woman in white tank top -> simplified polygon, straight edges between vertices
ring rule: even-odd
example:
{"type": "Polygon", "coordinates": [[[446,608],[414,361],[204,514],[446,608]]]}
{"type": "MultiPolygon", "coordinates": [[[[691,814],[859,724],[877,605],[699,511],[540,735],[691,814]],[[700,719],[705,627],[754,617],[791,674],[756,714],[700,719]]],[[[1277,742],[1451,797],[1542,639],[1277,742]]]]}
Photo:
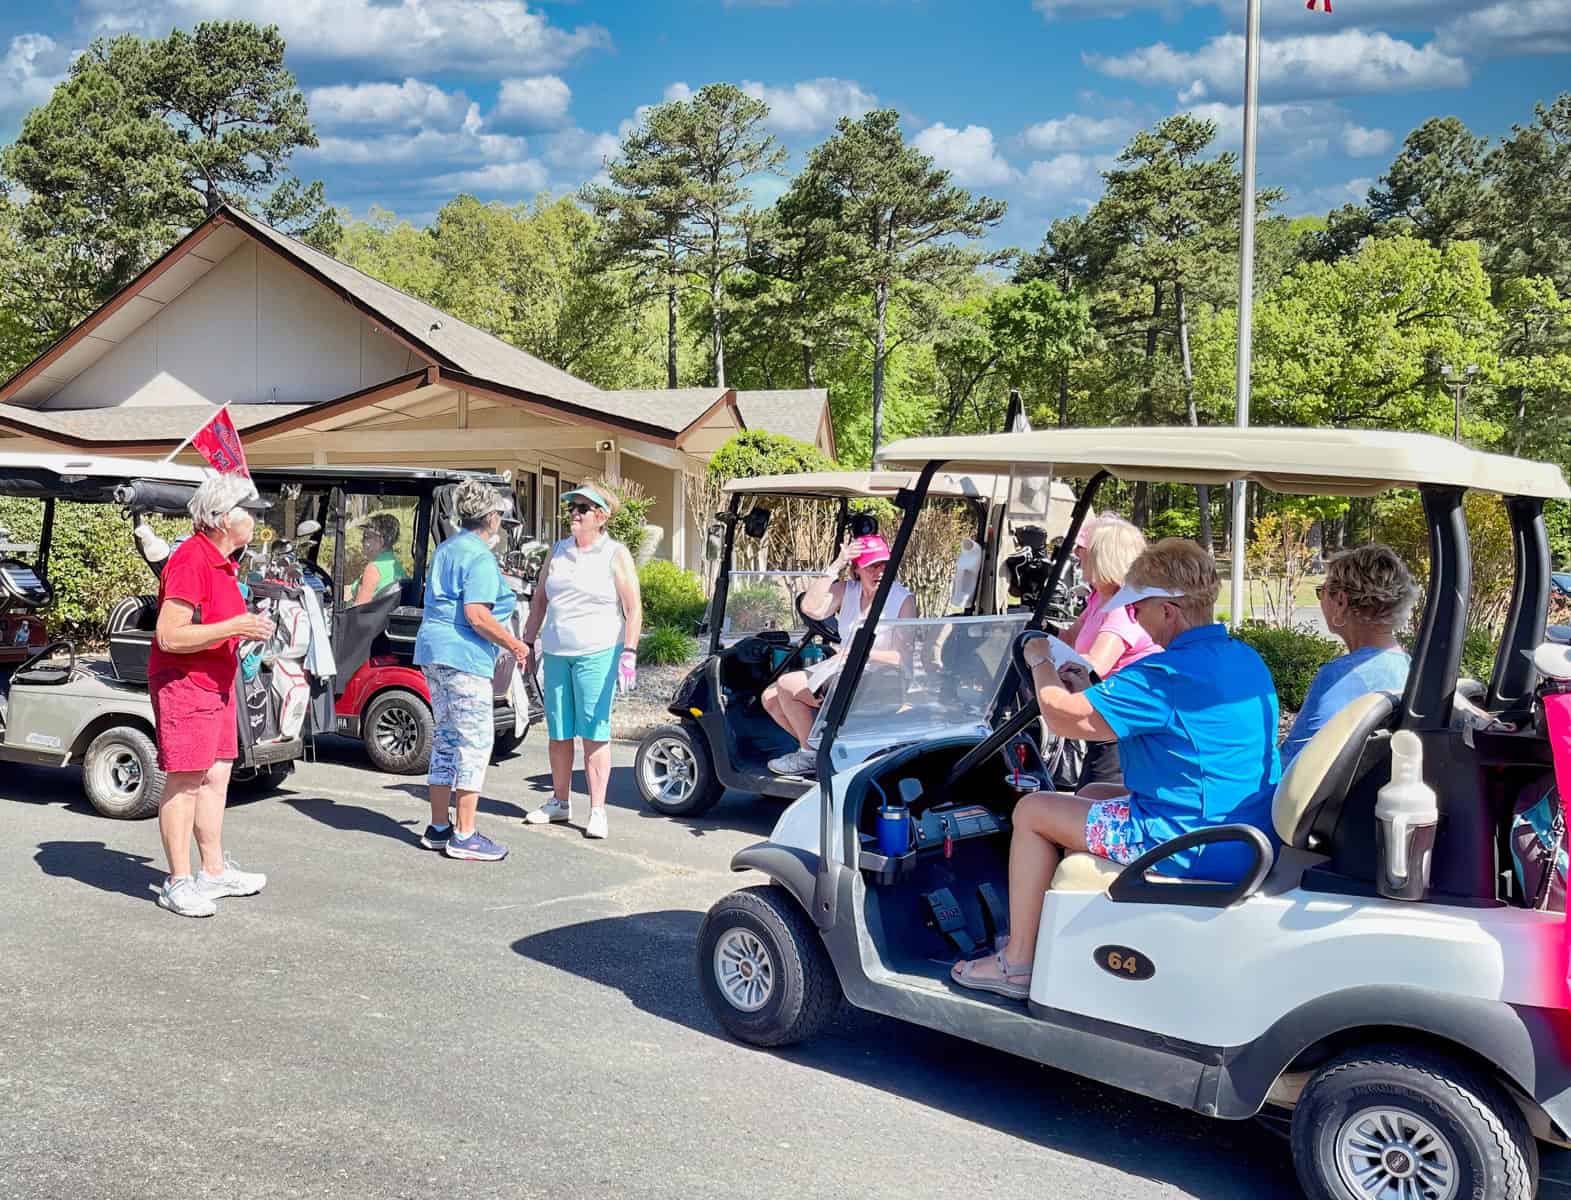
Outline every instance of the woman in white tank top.
{"type": "Polygon", "coordinates": [[[585,771],[591,797],[586,837],[607,837],[605,801],[610,771],[610,716],[614,691],[633,686],[642,619],[638,577],[630,552],[606,532],[606,525],[620,503],[609,489],[586,485],[561,496],[571,509],[571,536],[556,543],[540,572],[523,638],[533,651],[537,633],[543,658],[543,685],[553,790],[552,800],[527,815],[527,823],[566,822],[572,817],[570,793],[575,737],[583,740],[585,771]]]}
{"type": "MultiPolygon", "coordinates": [[[[803,593],[802,611],[817,620],[838,614],[842,652],[847,649],[876,592],[891,554],[885,538],[875,534],[851,540],[821,576],[803,593]],[[845,565],[852,566],[852,579],[840,582],[836,577],[845,565]]],[[[769,770],[781,775],[812,775],[817,756],[807,745],[816,712],[823,698],[814,688],[806,670],[785,673],[765,690],[761,701],[772,718],[798,740],[798,750],[769,761],[769,770]]],[[[906,639],[880,621],[868,659],[869,667],[905,670],[909,663],[911,649],[906,639]]],[[[892,583],[884,614],[908,620],[917,616],[914,596],[897,582],[892,583]]]]}

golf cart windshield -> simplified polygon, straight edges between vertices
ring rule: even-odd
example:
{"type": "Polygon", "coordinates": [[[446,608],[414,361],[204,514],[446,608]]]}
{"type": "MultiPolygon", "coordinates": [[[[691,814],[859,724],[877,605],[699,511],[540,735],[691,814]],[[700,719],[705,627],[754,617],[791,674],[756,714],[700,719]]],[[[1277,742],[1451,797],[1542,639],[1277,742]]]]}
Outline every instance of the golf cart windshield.
{"type": "Polygon", "coordinates": [[[804,635],[806,630],[795,604],[796,597],[823,574],[819,570],[797,571],[770,571],[743,570],[733,571],[721,629],[722,642],[729,644],[743,637],[767,631],[788,631],[794,639],[804,635]]]}

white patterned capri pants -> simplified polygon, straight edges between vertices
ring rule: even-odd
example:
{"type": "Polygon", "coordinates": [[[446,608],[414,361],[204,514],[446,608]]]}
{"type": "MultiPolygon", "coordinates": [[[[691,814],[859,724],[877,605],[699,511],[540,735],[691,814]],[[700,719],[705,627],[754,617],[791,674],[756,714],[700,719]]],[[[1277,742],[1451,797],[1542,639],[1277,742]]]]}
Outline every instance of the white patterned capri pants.
{"type": "Polygon", "coordinates": [[[434,732],[428,779],[430,786],[444,786],[467,792],[480,790],[491,758],[494,735],[493,688],[491,677],[477,675],[443,665],[425,665],[423,669],[431,696],[434,724],[434,732]]]}

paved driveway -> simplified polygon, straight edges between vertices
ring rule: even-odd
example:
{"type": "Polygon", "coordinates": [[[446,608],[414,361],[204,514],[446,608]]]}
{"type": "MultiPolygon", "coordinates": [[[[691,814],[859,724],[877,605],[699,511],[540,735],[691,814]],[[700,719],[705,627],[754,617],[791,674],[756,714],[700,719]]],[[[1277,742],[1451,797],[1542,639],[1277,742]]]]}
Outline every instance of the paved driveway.
{"type": "Polygon", "coordinates": [[[685,825],[643,814],[632,791],[629,748],[617,747],[610,842],[588,843],[573,829],[524,830],[517,820],[545,783],[542,746],[530,744],[493,774],[482,826],[514,850],[502,865],[454,864],[415,845],[426,816],[420,787],[366,770],[347,746],[297,773],[285,793],[231,807],[226,840],[238,859],[272,876],[265,896],[225,901],[215,920],[177,920],[151,903],[160,855],[155,824],[106,822],[77,801],[75,776],[5,768],[0,841],[0,1197],[114,1200],[317,1197],[922,1197],[976,1191],[988,1196],[1269,1198],[1296,1196],[1285,1145],[1254,1125],[1211,1122],[917,1028],[853,1013],[814,1043],[781,1052],[753,1051],[723,1036],[697,996],[691,949],[703,910],[745,879],[726,870],[731,852],[766,833],[776,812],[771,804],[730,799],[704,821],[685,825]]]}

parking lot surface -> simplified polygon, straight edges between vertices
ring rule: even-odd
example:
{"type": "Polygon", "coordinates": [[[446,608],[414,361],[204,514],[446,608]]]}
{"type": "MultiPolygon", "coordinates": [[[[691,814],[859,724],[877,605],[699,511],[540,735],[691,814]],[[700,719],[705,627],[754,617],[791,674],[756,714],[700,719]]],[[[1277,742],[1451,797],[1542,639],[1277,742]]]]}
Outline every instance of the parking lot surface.
{"type": "Polygon", "coordinates": [[[152,902],[162,866],[156,824],[104,821],[81,803],[75,773],[6,769],[0,830],[0,1197],[52,1198],[517,1197],[982,1196],[1275,1198],[1296,1196],[1286,1144],[1256,1125],[1213,1122],[912,1026],[850,1012],[815,1042],[781,1051],[756,1051],[726,1038],[702,1004],[693,972],[693,941],[705,909],[725,892],[763,879],[729,872],[730,854],[767,833],[778,810],[774,803],[731,796],[702,821],[683,824],[644,813],[633,789],[630,746],[615,746],[610,841],[588,842],[576,827],[524,828],[519,818],[548,792],[543,744],[533,739],[489,777],[481,826],[513,851],[503,864],[454,863],[417,846],[427,814],[419,781],[375,774],[348,744],[334,744],[275,795],[232,804],[225,829],[230,853],[271,878],[263,896],[222,901],[213,920],[176,919],[152,902]]]}

